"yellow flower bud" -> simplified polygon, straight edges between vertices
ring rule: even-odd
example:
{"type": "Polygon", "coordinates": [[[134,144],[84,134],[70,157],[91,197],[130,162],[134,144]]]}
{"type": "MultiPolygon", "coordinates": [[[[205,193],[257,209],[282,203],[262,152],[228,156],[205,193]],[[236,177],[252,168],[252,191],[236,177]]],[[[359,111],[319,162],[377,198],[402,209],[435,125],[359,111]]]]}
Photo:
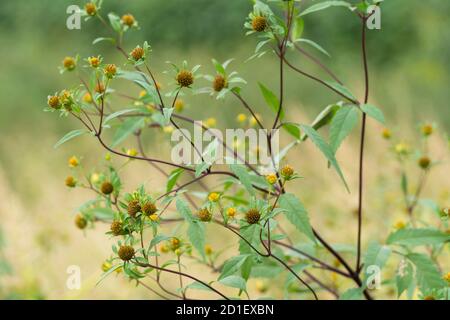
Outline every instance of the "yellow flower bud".
{"type": "Polygon", "coordinates": [[[79,165],[79,161],[77,157],[73,156],[71,158],[70,157],[68,161],[69,165],[69,166],[73,168],[78,166],[79,165]]]}

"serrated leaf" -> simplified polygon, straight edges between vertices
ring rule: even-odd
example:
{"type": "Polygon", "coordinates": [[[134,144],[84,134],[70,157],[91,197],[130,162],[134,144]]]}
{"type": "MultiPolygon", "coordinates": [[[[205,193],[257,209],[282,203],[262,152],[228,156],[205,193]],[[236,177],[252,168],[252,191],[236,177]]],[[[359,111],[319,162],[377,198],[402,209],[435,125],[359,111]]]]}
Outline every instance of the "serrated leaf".
{"type": "Polygon", "coordinates": [[[418,286],[422,292],[429,290],[442,288],[447,286],[446,282],[442,279],[437,267],[429,257],[423,254],[416,253],[412,253],[405,256],[415,265],[415,273],[416,281],[418,286]]]}
{"type": "Polygon", "coordinates": [[[361,288],[353,288],[346,291],[340,295],[339,300],[363,300],[363,289],[361,288]]]}
{"type": "Polygon", "coordinates": [[[383,113],[380,109],[375,106],[368,104],[364,104],[362,105],[361,106],[361,110],[365,113],[372,118],[376,120],[382,124],[385,124],[385,118],[383,113]]]}
{"type": "Polygon", "coordinates": [[[126,120],[122,123],[120,125],[117,129],[113,137],[113,141],[111,146],[114,147],[118,145],[137,130],[143,127],[145,123],[145,118],[131,118],[126,120]]]}
{"type": "Polygon", "coordinates": [[[411,264],[407,262],[405,262],[406,264],[402,269],[396,276],[395,281],[396,279],[397,292],[397,296],[400,297],[404,291],[408,289],[411,285],[413,281],[413,269],[411,264]]]}
{"type": "Polygon", "coordinates": [[[172,191],[173,187],[176,185],[177,181],[181,175],[184,171],[184,169],[182,168],[177,168],[171,172],[168,178],[166,189],[166,192],[168,192],[172,191]]]}
{"type": "Polygon", "coordinates": [[[125,114],[136,111],[139,111],[139,109],[135,108],[131,108],[133,109],[128,109],[120,110],[111,114],[108,116],[103,120],[103,126],[104,126],[110,121],[125,114]]]}
{"type": "Polygon", "coordinates": [[[224,265],[223,266],[221,275],[219,277],[219,281],[229,276],[234,274],[238,271],[239,271],[244,262],[251,256],[247,254],[244,255],[241,255],[233,257],[225,261],[224,265]]]}
{"type": "Polygon", "coordinates": [[[365,276],[369,275],[368,274],[368,268],[376,266],[381,270],[384,266],[390,256],[391,250],[388,246],[383,246],[378,243],[374,241],[369,244],[366,253],[364,257],[364,264],[365,276]]]}
{"type": "Polygon", "coordinates": [[[246,282],[242,277],[234,275],[230,275],[232,276],[229,276],[220,280],[219,282],[224,285],[230,287],[239,289],[243,291],[246,291],[246,282]]]}
{"type": "Polygon", "coordinates": [[[71,131],[62,137],[54,146],[55,150],[57,148],[66,142],[73,139],[74,138],[84,134],[89,133],[89,131],[84,129],[77,129],[79,130],[75,130],[71,131]]]}
{"type": "Polygon", "coordinates": [[[348,192],[349,189],[340,167],[335,157],[334,153],[332,149],[325,141],[316,130],[306,125],[300,125],[300,127],[303,131],[312,141],[319,149],[324,155],[334,168],[343,182],[348,192]]]}
{"type": "Polygon", "coordinates": [[[335,154],[341,144],[345,139],[351,132],[356,125],[358,121],[358,112],[355,107],[349,106],[351,107],[341,107],[336,113],[333,118],[331,122],[330,129],[330,145],[335,154]]]}
{"type": "Polygon", "coordinates": [[[356,97],[354,96],[348,88],[336,82],[326,81],[325,81],[327,84],[340,93],[349,99],[353,101],[357,101],[356,97]]]}
{"type": "Polygon", "coordinates": [[[231,171],[237,176],[239,180],[251,195],[255,195],[255,191],[252,185],[250,176],[246,169],[243,165],[237,164],[231,164],[230,167],[231,171]]]}
{"type": "Polygon", "coordinates": [[[286,210],[284,213],[286,217],[298,230],[304,234],[313,241],[315,241],[315,237],[311,226],[308,214],[302,203],[300,201],[295,195],[290,193],[287,193],[280,196],[279,205],[281,208],[286,210]]]}
{"type": "Polygon", "coordinates": [[[389,236],[387,240],[387,244],[395,244],[411,246],[429,245],[438,244],[445,242],[450,241],[450,235],[442,232],[436,229],[427,228],[417,229],[407,228],[403,228],[396,231],[389,236]]]}
{"type": "MultiPolygon", "coordinates": [[[[255,225],[250,225],[245,227],[241,227],[239,233],[240,231],[240,235],[253,245],[253,246],[257,248],[259,247],[260,239],[259,237],[260,235],[261,226],[257,224],[253,224],[255,225]]],[[[240,254],[249,254],[254,253],[254,251],[244,240],[240,239],[239,240],[239,250],[240,254]]]]}
{"type": "MultiPolygon", "coordinates": [[[[280,105],[279,101],[277,97],[271,90],[266,87],[261,83],[258,83],[261,91],[263,95],[264,99],[269,107],[273,110],[275,114],[277,114],[280,107],[280,105]]],[[[281,121],[284,117],[284,110],[282,110],[280,115],[280,119],[281,121]]]]}

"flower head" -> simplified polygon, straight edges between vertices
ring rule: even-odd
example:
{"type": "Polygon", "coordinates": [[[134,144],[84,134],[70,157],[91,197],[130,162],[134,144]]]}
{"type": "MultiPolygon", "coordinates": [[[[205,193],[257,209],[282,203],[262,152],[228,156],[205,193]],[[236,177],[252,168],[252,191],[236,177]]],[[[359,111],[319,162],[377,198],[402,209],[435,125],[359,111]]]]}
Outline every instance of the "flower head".
{"type": "Polygon", "coordinates": [[[86,92],[83,96],[83,98],[82,98],[84,102],[88,103],[92,103],[93,101],[91,94],[88,92],[86,92]]]}
{"type": "Polygon", "coordinates": [[[78,166],[80,162],[79,163],[79,159],[75,156],[73,156],[69,158],[68,162],[69,166],[73,168],[78,166]]]}
{"type": "Polygon", "coordinates": [[[121,17],[121,22],[125,25],[129,27],[132,27],[135,23],[135,19],[133,15],[129,14],[126,14],[121,17]]]}
{"type": "Polygon", "coordinates": [[[388,128],[384,128],[382,131],[382,137],[387,140],[391,138],[392,134],[390,130],[388,128]]]}
{"type": "Polygon", "coordinates": [[[97,56],[92,56],[87,59],[91,67],[95,68],[99,67],[100,63],[101,63],[101,59],[97,56]]]}
{"type": "Polygon", "coordinates": [[[66,70],[70,71],[74,70],[76,66],[76,62],[74,58],[72,57],[68,56],[64,58],[63,62],[63,66],[66,70]]]}
{"type": "Polygon", "coordinates": [[[231,207],[227,209],[227,216],[230,218],[234,218],[237,212],[237,210],[233,207],[231,207]]]}
{"type": "Polygon", "coordinates": [[[134,61],[138,61],[144,58],[145,53],[144,49],[139,46],[136,47],[136,48],[131,51],[130,55],[134,61]]]}
{"type": "Polygon", "coordinates": [[[122,232],[122,227],[123,225],[121,221],[116,220],[111,223],[110,229],[114,236],[117,236],[121,234],[122,232]]]}
{"type": "Polygon", "coordinates": [[[278,180],[276,174],[270,174],[265,177],[267,182],[271,185],[275,184],[277,181],[278,180]]]}
{"type": "Polygon", "coordinates": [[[105,92],[105,86],[100,82],[98,82],[95,87],[94,90],[96,92],[100,94],[104,92],[105,92]]]}
{"type": "Polygon", "coordinates": [[[200,220],[204,222],[207,222],[211,221],[212,217],[212,215],[211,213],[208,209],[204,208],[203,208],[198,211],[197,215],[200,220]]]}
{"type": "Polygon", "coordinates": [[[421,130],[423,135],[427,137],[431,135],[432,135],[432,134],[434,130],[433,125],[431,124],[426,124],[422,126],[421,130]]]}
{"type": "Polygon", "coordinates": [[[146,202],[142,207],[142,211],[146,216],[150,216],[157,212],[157,209],[154,203],[150,202],[146,202]]]}
{"type": "Polygon", "coordinates": [[[222,91],[222,89],[226,88],[228,85],[226,80],[224,76],[219,74],[214,78],[213,85],[213,87],[214,91],[218,92],[222,91]]]}
{"type": "Polygon", "coordinates": [[[194,82],[194,77],[191,71],[186,70],[182,70],[177,74],[176,79],[176,80],[180,87],[190,87],[194,82]]]}
{"type": "Polygon", "coordinates": [[[430,158],[429,158],[425,156],[423,157],[422,157],[418,160],[418,164],[421,168],[425,170],[426,169],[428,169],[431,163],[431,162],[430,158]]]}
{"type": "Polygon", "coordinates": [[[280,171],[282,176],[286,179],[290,179],[294,174],[295,173],[293,167],[289,165],[285,165],[280,171]]]}
{"type": "Polygon", "coordinates": [[[141,211],[141,207],[138,200],[133,200],[128,203],[128,207],[127,209],[128,213],[131,217],[135,217],[137,213],[141,211]]]}
{"type": "Polygon", "coordinates": [[[213,253],[213,249],[212,246],[207,244],[204,248],[206,256],[207,255],[211,255],[213,253]]]}
{"type": "Polygon", "coordinates": [[[118,254],[119,258],[124,261],[129,261],[134,257],[135,253],[135,251],[133,247],[128,245],[124,245],[119,247],[118,254]]]}
{"type": "Polygon", "coordinates": [[[107,195],[111,194],[114,190],[114,188],[113,186],[110,182],[106,181],[102,183],[101,188],[101,192],[106,195],[107,195]]]}
{"type": "Polygon", "coordinates": [[[68,176],[65,180],[65,185],[70,188],[72,188],[76,187],[76,181],[74,177],[72,176],[68,176]]]}
{"type": "Polygon", "coordinates": [[[215,192],[213,192],[208,195],[208,200],[212,202],[216,202],[219,201],[220,197],[220,194],[215,192]]]}
{"type": "Polygon", "coordinates": [[[52,95],[54,96],[48,96],[47,104],[52,108],[54,109],[58,109],[60,106],[60,101],[58,96],[56,95],[52,95]]]}
{"type": "Polygon", "coordinates": [[[178,112],[182,112],[184,108],[185,105],[183,100],[181,99],[176,99],[174,105],[175,110],[178,112]]]}
{"type": "Polygon", "coordinates": [[[261,32],[265,31],[268,26],[268,23],[266,18],[262,16],[255,16],[252,20],[252,26],[253,30],[257,32],[261,32]]]}
{"type": "Polygon", "coordinates": [[[258,223],[261,217],[260,212],[256,209],[251,209],[249,210],[248,210],[245,217],[248,224],[254,224],[258,223]]]}
{"type": "Polygon", "coordinates": [[[104,69],[104,73],[107,78],[111,79],[115,76],[117,72],[117,68],[115,64],[107,64],[104,69]]]}
{"type": "Polygon", "coordinates": [[[237,122],[242,123],[243,123],[247,120],[247,116],[246,115],[241,113],[242,114],[238,114],[238,116],[236,118],[237,122]]]}
{"type": "Polygon", "coordinates": [[[91,2],[90,2],[85,5],[85,10],[87,15],[94,16],[97,14],[97,8],[95,4],[91,2]]]}
{"type": "Polygon", "coordinates": [[[80,229],[85,229],[87,225],[87,221],[81,214],[77,214],[75,218],[75,225],[80,229]]]}

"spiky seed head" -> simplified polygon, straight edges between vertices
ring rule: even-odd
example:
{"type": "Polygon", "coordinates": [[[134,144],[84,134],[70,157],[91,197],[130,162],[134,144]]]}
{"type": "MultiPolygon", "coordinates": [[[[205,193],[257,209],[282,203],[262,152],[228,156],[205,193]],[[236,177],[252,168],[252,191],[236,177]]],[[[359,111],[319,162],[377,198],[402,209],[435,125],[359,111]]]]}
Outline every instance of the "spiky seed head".
{"type": "Polygon", "coordinates": [[[92,16],[96,15],[97,11],[97,8],[95,4],[91,2],[90,2],[85,5],[85,10],[88,15],[92,16]]]}
{"type": "Polygon", "coordinates": [[[216,92],[220,92],[221,91],[225,88],[227,87],[227,82],[223,75],[216,75],[216,76],[213,82],[213,88],[216,92]]]}
{"type": "Polygon", "coordinates": [[[131,217],[135,217],[137,213],[141,211],[141,207],[139,201],[137,200],[133,200],[128,203],[128,209],[127,207],[128,213],[131,217]]]}
{"type": "Polygon", "coordinates": [[[281,170],[281,174],[284,178],[288,179],[290,178],[294,175],[294,171],[293,167],[289,165],[285,165],[281,170]]]}
{"type": "Polygon", "coordinates": [[[423,157],[421,157],[418,162],[419,166],[423,169],[428,169],[431,163],[431,162],[430,158],[429,158],[425,156],[423,157]]]}
{"type": "Polygon", "coordinates": [[[110,229],[114,236],[117,236],[122,234],[122,229],[123,225],[121,221],[116,220],[111,223],[110,229]]]}
{"type": "Polygon", "coordinates": [[[207,244],[204,248],[206,256],[207,255],[211,255],[213,253],[213,249],[212,246],[207,244]]]}
{"type": "Polygon", "coordinates": [[[80,229],[85,229],[87,225],[87,220],[80,214],[78,214],[75,218],[75,225],[80,229]]]}
{"type": "Polygon", "coordinates": [[[101,192],[106,195],[107,195],[111,194],[114,190],[114,188],[112,184],[110,182],[106,181],[107,182],[103,182],[101,186],[101,192]]]}
{"type": "Polygon", "coordinates": [[[95,87],[94,90],[96,92],[100,94],[104,92],[105,90],[105,86],[102,84],[104,83],[98,82],[95,87]]]}
{"type": "Polygon", "coordinates": [[[95,56],[92,56],[88,58],[88,61],[91,67],[96,68],[100,65],[100,58],[95,56]]]}
{"type": "Polygon", "coordinates": [[[277,182],[277,178],[276,174],[268,174],[270,175],[266,175],[266,181],[271,185],[275,184],[277,182]]]}
{"type": "Polygon", "coordinates": [[[76,187],[76,181],[74,177],[72,176],[68,176],[65,180],[65,185],[70,188],[72,188],[76,187]]]}
{"type": "Polygon", "coordinates": [[[254,224],[258,223],[261,217],[260,212],[256,209],[251,209],[249,210],[248,210],[245,217],[248,224],[254,224]]]}
{"type": "Polygon", "coordinates": [[[63,65],[65,69],[70,71],[74,69],[75,69],[76,65],[75,59],[72,57],[68,57],[70,56],[66,57],[65,57],[63,61],[63,65]]]}
{"type": "Polygon", "coordinates": [[[134,257],[135,251],[133,247],[128,245],[121,245],[118,251],[118,255],[121,260],[125,261],[129,261],[134,257]]]}
{"type": "Polygon", "coordinates": [[[111,79],[115,76],[117,72],[117,68],[115,64],[107,64],[109,65],[105,66],[104,73],[107,78],[111,79]]]}
{"type": "Polygon", "coordinates": [[[58,96],[54,95],[53,96],[49,96],[48,99],[47,103],[51,108],[58,109],[60,106],[60,101],[58,96]]]}
{"type": "Polygon", "coordinates": [[[194,77],[191,71],[183,70],[177,74],[176,79],[177,83],[182,87],[187,87],[191,86],[194,82],[194,77]]]}
{"type": "Polygon", "coordinates": [[[265,31],[268,26],[267,20],[265,17],[261,16],[257,16],[253,18],[252,22],[252,26],[253,30],[257,32],[261,32],[265,31]]]}
{"type": "Polygon", "coordinates": [[[233,207],[231,207],[227,209],[227,216],[230,218],[234,218],[237,212],[237,210],[233,207]]]}
{"type": "Polygon", "coordinates": [[[146,202],[142,207],[142,211],[146,216],[150,216],[157,212],[157,209],[155,204],[151,202],[146,202]]]}
{"type": "Polygon", "coordinates": [[[422,126],[421,130],[423,135],[426,136],[430,136],[433,132],[434,130],[433,125],[429,124],[426,124],[422,126]]]}
{"type": "Polygon", "coordinates": [[[208,200],[212,202],[218,202],[220,198],[220,194],[216,192],[213,192],[208,195],[208,200]]]}
{"type": "Polygon", "coordinates": [[[197,215],[200,220],[204,222],[208,222],[211,221],[212,216],[211,212],[207,209],[205,208],[203,208],[198,211],[197,215]]]}
{"type": "Polygon", "coordinates": [[[134,16],[130,14],[126,14],[122,16],[121,20],[123,24],[129,26],[127,27],[132,27],[134,25],[135,21],[134,16]]]}
{"type": "Polygon", "coordinates": [[[143,48],[142,48],[139,46],[136,47],[136,48],[132,50],[130,54],[133,59],[133,60],[138,61],[143,58],[145,53],[143,48]]]}
{"type": "Polygon", "coordinates": [[[392,133],[391,132],[388,128],[384,128],[382,131],[382,137],[387,140],[391,138],[392,137],[392,133]]]}

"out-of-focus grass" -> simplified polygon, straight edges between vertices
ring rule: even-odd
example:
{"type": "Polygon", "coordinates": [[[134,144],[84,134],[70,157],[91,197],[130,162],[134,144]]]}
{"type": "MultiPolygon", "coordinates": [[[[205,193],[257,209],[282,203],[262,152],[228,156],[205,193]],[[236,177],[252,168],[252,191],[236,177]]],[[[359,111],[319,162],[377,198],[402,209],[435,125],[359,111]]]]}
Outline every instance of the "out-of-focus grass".
{"type": "MultiPolygon", "coordinates": [[[[57,66],[64,56],[79,53],[83,57],[100,53],[109,61],[123,61],[121,56],[104,44],[91,47],[90,42],[98,35],[105,35],[95,22],[83,23],[83,31],[69,31],[64,28],[66,1],[46,7],[36,2],[19,6],[20,10],[13,10],[15,5],[11,2],[0,4],[9,15],[0,23],[0,55],[3,61],[0,83],[1,106],[0,111],[0,191],[4,200],[0,202],[0,216],[6,242],[5,255],[13,268],[13,275],[0,277],[1,286],[8,297],[38,298],[148,298],[151,294],[113,275],[98,287],[94,286],[101,273],[100,264],[109,255],[111,242],[104,236],[105,226],[98,226],[84,235],[73,226],[74,209],[91,195],[82,191],[67,190],[63,183],[64,177],[70,173],[66,165],[67,158],[73,154],[84,156],[88,167],[95,166],[104,153],[100,146],[87,137],[56,150],[51,147],[63,134],[77,126],[74,121],[62,119],[42,112],[48,94],[74,85],[76,78],[70,74],[59,76],[57,66]],[[83,290],[71,292],[65,286],[67,267],[73,264],[82,267],[83,290]],[[59,18],[45,20],[46,9],[48,15],[59,18]]],[[[447,4],[430,0],[427,4],[415,2],[397,12],[398,5],[390,4],[392,11],[386,11],[382,31],[370,31],[369,54],[371,77],[371,101],[383,109],[396,139],[417,141],[417,122],[429,120],[448,130],[448,57],[448,17],[443,9],[447,4]],[[416,17],[420,11],[420,28],[398,21],[398,17],[416,17]],[[399,35],[413,34],[415,41],[399,40],[399,35]],[[381,42],[385,45],[381,49],[376,44],[381,42]]],[[[306,179],[296,183],[296,189],[310,211],[312,222],[333,242],[355,244],[356,219],[353,213],[356,206],[356,163],[358,143],[356,132],[337,154],[351,187],[352,195],[347,194],[332,171],[324,175],[326,164],[311,145],[306,144],[289,159],[306,179]]],[[[243,37],[234,40],[234,45],[202,45],[199,40],[164,42],[164,38],[177,39],[177,24],[168,18],[159,20],[158,28],[168,35],[156,37],[160,42],[153,43],[152,64],[164,84],[172,79],[161,73],[166,69],[165,60],[177,62],[187,59],[192,64],[203,64],[202,72],[213,72],[210,63],[211,56],[221,60],[237,58],[230,66],[251,82],[245,87],[243,94],[268,123],[273,117],[264,104],[256,86],[259,80],[276,91],[278,78],[276,60],[268,55],[257,61],[242,63],[252,52],[255,40],[243,37]]],[[[380,138],[380,127],[371,123],[368,130],[367,170],[364,239],[383,239],[396,219],[407,219],[401,207],[398,167],[388,150],[388,144],[380,138]]],[[[332,58],[321,57],[359,97],[363,88],[357,28],[344,26],[351,20],[337,10],[319,18],[319,27],[312,16],[306,29],[306,36],[318,41],[330,51],[332,58]],[[324,33],[325,25],[331,30],[330,35],[324,33]],[[336,29],[347,28],[341,35],[336,29]],[[334,23],[339,15],[339,28],[334,23]]],[[[336,100],[334,95],[324,92],[319,86],[287,71],[287,116],[298,122],[309,122],[325,105],[336,100]]],[[[187,111],[194,119],[204,119],[211,116],[217,117],[219,128],[234,126],[236,115],[244,110],[231,97],[222,103],[209,98],[185,96],[187,111]]],[[[433,139],[432,150],[445,162],[430,176],[425,194],[445,206],[449,200],[449,184],[444,178],[449,171],[447,137],[433,139]]],[[[133,190],[144,179],[153,191],[163,190],[164,179],[145,164],[133,163],[125,172],[126,189],[133,190]]],[[[210,230],[208,240],[217,250],[225,243],[235,244],[236,240],[226,233],[219,239],[210,230]]],[[[292,53],[289,58],[295,63],[321,75],[320,70],[310,66],[304,59],[292,53]]],[[[155,143],[163,134],[152,138],[149,146],[156,155],[168,154],[168,150],[155,143]]],[[[127,43],[127,50],[147,39],[136,31],[127,43]]],[[[228,19],[230,35],[236,36],[239,19],[228,19]]],[[[116,12],[132,11],[142,21],[145,15],[117,3],[116,12]]],[[[202,274],[212,280],[216,276],[201,269],[202,274]]],[[[138,95],[138,88],[130,88],[129,94],[138,95]]],[[[251,297],[257,295],[251,281],[251,297]]],[[[282,292],[274,291],[276,297],[282,297],[282,292]]],[[[127,106],[122,99],[118,108],[127,106]]],[[[393,297],[392,293],[386,292],[382,296],[393,297]]]]}

